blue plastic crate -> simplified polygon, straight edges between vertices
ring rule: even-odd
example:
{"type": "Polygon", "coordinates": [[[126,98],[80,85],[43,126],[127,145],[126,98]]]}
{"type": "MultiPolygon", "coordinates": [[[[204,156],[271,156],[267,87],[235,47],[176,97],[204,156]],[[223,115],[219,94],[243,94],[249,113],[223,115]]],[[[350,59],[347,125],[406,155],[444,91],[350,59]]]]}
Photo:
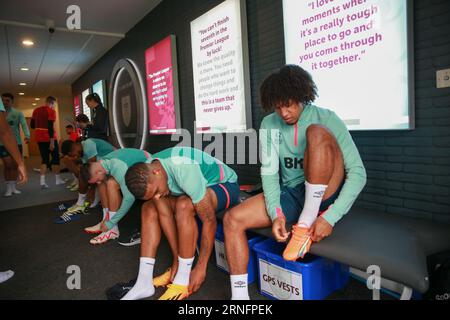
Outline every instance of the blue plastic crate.
{"type": "Polygon", "coordinates": [[[272,299],[281,300],[323,300],[333,292],[342,288],[348,283],[349,277],[349,267],[330,260],[312,255],[308,255],[303,259],[296,262],[288,262],[283,259],[282,254],[286,245],[278,243],[272,239],[270,239],[256,244],[253,248],[257,255],[258,263],[258,278],[260,293],[272,299]]]}
{"type": "MultiPolygon", "coordinates": [[[[249,261],[247,270],[248,276],[248,284],[252,284],[256,281],[258,277],[257,260],[256,253],[252,250],[255,245],[260,242],[265,240],[267,238],[260,236],[256,235],[252,233],[247,233],[248,242],[249,248],[249,261]]],[[[218,223],[215,240],[215,244],[216,264],[218,268],[228,274],[229,274],[229,271],[224,248],[224,238],[223,225],[218,223]]]]}

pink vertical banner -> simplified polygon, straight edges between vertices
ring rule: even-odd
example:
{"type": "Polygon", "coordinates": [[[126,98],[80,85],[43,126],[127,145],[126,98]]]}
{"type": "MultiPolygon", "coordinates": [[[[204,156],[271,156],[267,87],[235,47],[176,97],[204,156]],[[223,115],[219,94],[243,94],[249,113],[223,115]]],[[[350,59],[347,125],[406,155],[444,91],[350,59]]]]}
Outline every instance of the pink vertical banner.
{"type": "Polygon", "coordinates": [[[172,134],[176,132],[177,126],[177,89],[174,61],[176,65],[175,41],[173,36],[169,36],[145,51],[146,69],[147,98],[148,104],[149,124],[150,134],[158,135],[165,134],[172,134]]]}
{"type": "Polygon", "coordinates": [[[74,102],[73,108],[74,106],[74,111],[75,117],[79,115],[80,114],[81,114],[80,97],[78,94],[76,97],[75,95],[73,102],[74,100],[73,104],[74,102]]]}

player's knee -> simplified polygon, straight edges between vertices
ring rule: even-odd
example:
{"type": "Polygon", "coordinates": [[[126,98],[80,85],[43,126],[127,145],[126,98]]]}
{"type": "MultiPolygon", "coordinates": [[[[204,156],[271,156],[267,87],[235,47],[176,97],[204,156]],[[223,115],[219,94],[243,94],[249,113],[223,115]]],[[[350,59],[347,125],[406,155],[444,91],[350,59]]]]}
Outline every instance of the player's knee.
{"type": "Polygon", "coordinates": [[[177,222],[181,222],[194,216],[194,208],[192,202],[189,198],[185,197],[181,197],[177,200],[176,205],[176,218],[177,222]]]}
{"type": "Polygon", "coordinates": [[[233,209],[230,209],[225,215],[223,221],[223,225],[225,234],[227,234],[235,232],[240,232],[244,230],[245,230],[245,225],[242,220],[239,216],[237,211],[233,209]]]}
{"type": "Polygon", "coordinates": [[[315,145],[317,145],[325,142],[326,143],[332,143],[335,141],[334,137],[331,133],[328,128],[322,125],[314,124],[308,127],[306,131],[306,136],[308,144],[315,145]]]}
{"type": "Polygon", "coordinates": [[[141,216],[143,220],[149,220],[157,218],[157,211],[153,201],[152,202],[151,200],[144,203],[141,210],[141,216]]]}
{"type": "Polygon", "coordinates": [[[119,185],[115,179],[109,179],[106,184],[108,189],[114,189],[114,190],[119,188],[119,185]]]}

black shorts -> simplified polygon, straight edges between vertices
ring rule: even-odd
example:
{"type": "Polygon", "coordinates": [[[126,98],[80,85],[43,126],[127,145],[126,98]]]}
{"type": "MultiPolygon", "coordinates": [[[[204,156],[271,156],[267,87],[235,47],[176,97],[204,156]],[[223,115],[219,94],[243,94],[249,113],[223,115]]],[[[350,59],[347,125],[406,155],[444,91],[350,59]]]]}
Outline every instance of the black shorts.
{"type": "MultiPolygon", "coordinates": [[[[0,158],[2,158],[11,157],[10,153],[8,151],[4,146],[0,146],[0,158]]],[[[23,148],[21,144],[20,145],[19,143],[18,148],[21,154],[23,154],[23,148]]]]}
{"type": "Polygon", "coordinates": [[[59,146],[57,140],[54,140],[54,148],[53,152],[49,150],[50,146],[50,142],[39,142],[38,144],[42,161],[41,163],[46,165],[50,169],[52,165],[58,165],[60,164],[59,151],[59,146]],[[50,159],[50,155],[51,157],[51,162],[50,159]]]}

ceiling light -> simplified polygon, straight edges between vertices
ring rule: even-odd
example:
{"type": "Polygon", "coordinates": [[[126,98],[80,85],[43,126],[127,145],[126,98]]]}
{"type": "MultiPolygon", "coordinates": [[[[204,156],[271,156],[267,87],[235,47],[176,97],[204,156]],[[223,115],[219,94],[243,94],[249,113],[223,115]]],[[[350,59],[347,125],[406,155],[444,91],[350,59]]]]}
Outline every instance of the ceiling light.
{"type": "Polygon", "coordinates": [[[20,86],[26,86],[27,84],[23,82],[19,83],[20,86]]]}
{"type": "Polygon", "coordinates": [[[22,43],[23,45],[29,47],[34,45],[34,42],[32,40],[26,39],[27,40],[23,40],[22,43]]]}
{"type": "Polygon", "coordinates": [[[36,106],[37,104],[36,103],[32,103],[32,106],[36,106]]]}
{"type": "Polygon", "coordinates": [[[26,94],[22,92],[19,93],[20,96],[24,96],[26,94]]]}
{"type": "Polygon", "coordinates": [[[29,68],[27,67],[21,67],[20,70],[23,71],[29,71],[29,68]]]}
{"type": "Polygon", "coordinates": [[[35,101],[40,101],[40,98],[35,98],[35,101]]]}

